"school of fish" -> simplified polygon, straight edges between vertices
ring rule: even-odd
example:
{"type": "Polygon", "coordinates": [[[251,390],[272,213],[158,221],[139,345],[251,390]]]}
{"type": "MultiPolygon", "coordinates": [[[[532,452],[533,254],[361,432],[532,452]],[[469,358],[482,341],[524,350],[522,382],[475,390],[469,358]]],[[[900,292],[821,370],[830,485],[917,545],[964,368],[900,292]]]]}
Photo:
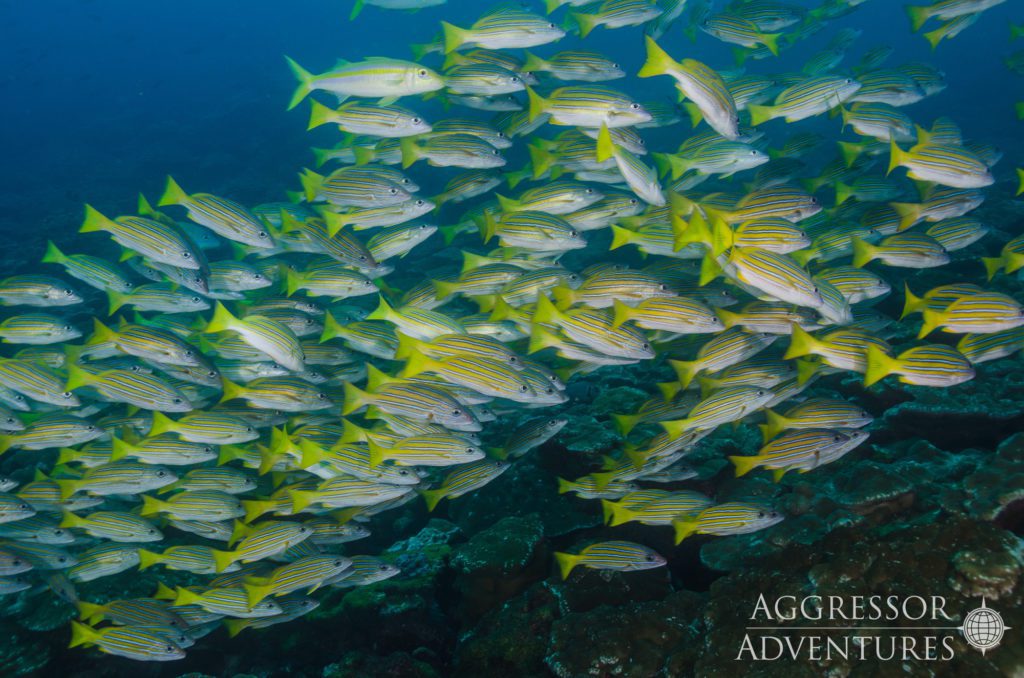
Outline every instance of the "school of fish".
{"type": "MultiPolygon", "coordinates": [[[[317,607],[317,589],[366,585],[400,574],[386,559],[357,553],[371,518],[417,499],[429,508],[481,489],[564,428],[567,383],[606,367],[656,361],[665,379],[641,408],[610,420],[627,442],[599,468],[579,479],[551,478],[551,489],[591,500],[610,526],[633,521],[674,532],[677,543],[693,535],[732,535],[767,529],[785,518],[769,506],[716,499],[686,488],[687,459],[718,426],[760,421],[764,446],[730,457],[736,474],[815,472],[864,443],[873,416],[849,401],[800,396],[814,382],[858,374],[866,387],[886,379],[941,389],[973,379],[976,365],[1024,348],[1024,309],[1016,298],[957,278],[929,289],[915,282],[915,270],[945,266],[994,230],[971,214],[997,187],[998,148],[964,138],[953,119],[920,120],[909,107],[947,87],[941,70],[927,63],[888,64],[891,46],[859,46],[862,32],[843,28],[797,72],[777,72],[772,60],[856,9],[866,0],[822,0],[813,10],[773,0],[550,0],[537,12],[512,3],[482,10],[471,26],[442,22],[434,39],[414,47],[414,62],[399,54],[360,57],[316,74],[287,59],[299,85],[288,107],[309,106],[309,126],[336,129],[338,145],[319,149],[286,201],[249,206],[169,180],[158,201],[140,197],[137,214],[114,216],[87,205],[80,233],[117,243],[120,260],[68,252],[55,233],[38,272],[0,281],[0,336],[13,349],[0,362],[0,451],[23,458],[26,477],[0,479],[0,595],[57,595],[78,607],[70,644],[137,660],[174,660],[223,625],[230,635],[294,620],[317,607]],[[142,570],[191,575],[192,586],[161,582],[149,598],[90,601],[90,582],[142,570]],[[640,71],[629,74],[609,55],[584,49],[590,32],[621,29],[625,46],[647,54],[640,71]],[[693,58],[698,32],[735,48],[736,65],[710,65],[693,58]],[[421,252],[450,263],[402,289],[421,252]],[[874,304],[891,294],[904,295],[902,318],[886,317],[874,304]],[[832,117],[833,139],[801,129],[800,120],[832,117]],[[895,327],[921,322],[916,341],[890,344],[895,327]],[[649,149],[642,135],[653,128],[679,146],[649,149]],[[421,192],[439,174],[447,184],[436,196],[421,192]],[[639,101],[626,93],[630,85],[655,93],[639,101]],[[825,149],[835,157],[823,167],[813,158],[825,149]]],[[[626,571],[664,566],[667,558],[640,543],[606,540],[555,557],[563,578],[579,567],[626,571]]],[[[943,0],[906,11],[934,48],[961,33],[1000,0],[943,0]]],[[[977,261],[978,282],[1024,269],[1024,234],[977,261]]],[[[351,13],[425,8],[445,0],[357,0],[351,13]]],[[[1024,74],[1024,56],[1005,63],[1024,74]]]]}

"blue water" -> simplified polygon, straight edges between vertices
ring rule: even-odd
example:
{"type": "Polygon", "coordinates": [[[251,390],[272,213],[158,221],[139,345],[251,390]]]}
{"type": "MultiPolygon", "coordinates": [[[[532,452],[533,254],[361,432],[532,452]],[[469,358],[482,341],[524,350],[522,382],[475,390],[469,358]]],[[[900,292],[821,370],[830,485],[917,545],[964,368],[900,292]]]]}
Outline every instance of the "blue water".
{"type": "MultiPolygon", "coordinates": [[[[156,196],[170,173],[188,190],[212,191],[249,203],[281,198],[282,187],[293,187],[296,169],[312,161],[306,148],[330,135],[305,133],[306,109],[284,112],[294,81],[281,56],[286,53],[316,72],[330,67],[337,59],[381,55],[409,58],[408,44],[430,41],[441,19],[467,26],[487,3],[459,0],[415,13],[387,12],[368,6],[354,24],[347,21],[351,3],[327,1],[267,2],[181,0],[170,4],[118,0],[27,2],[9,0],[0,4],[4,40],[0,42],[0,63],[5,64],[0,90],[4,113],[0,144],[4,150],[0,172],[0,233],[71,233],[79,223],[81,203],[88,201],[113,214],[132,210],[138,190],[156,196]]],[[[1007,22],[1020,14],[1019,3],[1010,2],[986,12],[976,24],[932,53],[925,39],[911,34],[900,2],[871,0],[777,60],[752,63],[754,73],[796,68],[844,26],[864,29],[844,64],[853,65],[864,50],[884,43],[897,48],[889,64],[921,59],[936,64],[948,74],[948,90],[907,109],[918,122],[946,114],[962,126],[966,136],[994,143],[1011,153],[1021,140],[1011,103],[1024,95],[1019,78],[1006,70],[1000,59],[1010,51],[1007,22]]],[[[597,30],[587,38],[586,47],[614,55],[633,74],[644,60],[639,29],[597,30]]],[[[691,46],[676,28],[663,42],[671,54],[689,54],[719,68],[732,67],[731,51],[704,33],[691,46]]],[[[643,83],[666,97],[673,91],[667,78],[643,83]]],[[[536,51],[543,56],[563,48],[553,44],[536,51]]]]}

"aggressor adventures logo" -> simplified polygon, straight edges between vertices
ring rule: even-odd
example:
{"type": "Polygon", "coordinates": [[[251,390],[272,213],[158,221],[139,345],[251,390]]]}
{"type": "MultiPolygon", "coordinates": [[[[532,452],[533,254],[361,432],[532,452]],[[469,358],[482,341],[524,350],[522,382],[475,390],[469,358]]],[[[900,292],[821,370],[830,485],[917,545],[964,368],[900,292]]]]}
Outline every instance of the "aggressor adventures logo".
{"type": "Polygon", "coordinates": [[[954,640],[958,632],[971,647],[983,653],[997,648],[1008,628],[998,612],[988,606],[984,597],[980,606],[966,613],[960,625],[949,624],[954,620],[946,613],[946,599],[942,596],[816,596],[780,596],[771,603],[762,593],[756,603],[737,655],[736,660],[772,661],[783,659],[821,661],[840,659],[892,661],[949,661],[955,656],[954,640]]]}

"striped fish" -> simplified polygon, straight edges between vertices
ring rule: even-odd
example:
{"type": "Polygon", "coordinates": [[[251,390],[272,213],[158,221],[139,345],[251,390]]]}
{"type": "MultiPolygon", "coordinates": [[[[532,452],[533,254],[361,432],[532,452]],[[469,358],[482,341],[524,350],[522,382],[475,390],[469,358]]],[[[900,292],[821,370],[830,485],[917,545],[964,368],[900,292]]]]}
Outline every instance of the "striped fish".
{"type": "Polygon", "coordinates": [[[684,389],[702,372],[716,372],[746,360],[766,348],[777,339],[777,335],[765,333],[751,333],[739,328],[733,328],[716,335],[702,346],[694,361],[669,360],[684,389]]]}
{"type": "Polygon", "coordinates": [[[385,106],[364,102],[348,102],[336,109],[332,109],[313,100],[311,107],[308,129],[313,129],[325,124],[335,124],[342,131],[347,133],[387,138],[396,138],[432,132],[432,126],[415,112],[398,106],[385,106]]]}
{"type": "Polygon", "coordinates": [[[676,545],[692,534],[710,534],[720,536],[749,533],[768,528],[782,521],[784,516],[774,511],[738,502],[728,502],[707,508],[695,516],[679,518],[673,522],[676,545]]]}
{"type": "Polygon", "coordinates": [[[699,402],[684,419],[668,420],[659,422],[669,436],[673,438],[681,437],[691,429],[703,430],[712,429],[722,424],[740,420],[765,405],[774,395],[769,389],[746,386],[737,386],[717,390],[699,402]]]}
{"type": "Polygon", "coordinates": [[[868,425],[873,421],[873,417],[863,409],[846,401],[822,398],[813,398],[791,408],[781,415],[769,409],[765,409],[766,423],[760,426],[766,442],[784,430],[814,428],[830,429],[835,428],[852,429],[861,428],[868,425]]]}
{"type": "Polygon", "coordinates": [[[209,612],[236,618],[247,618],[268,617],[281,614],[281,607],[272,600],[263,600],[253,605],[249,604],[247,593],[243,587],[239,586],[190,590],[180,587],[175,589],[174,606],[179,607],[190,605],[196,605],[209,612]]]}
{"type": "Polygon", "coordinates": [[[127,546],[117,543],[103,543],[78,554],[79,563],[68,570],[68,579],[77,582],[85,582],[115,575],[133,568],[139,564],[139,548],[134,546],[127,546]]]}
{"type": "Polygon", "coordinates": [[[341,101],[351,96],[390,99],[435,91],[444,87],[444,79],[434,71],[413,62],[395,59],[375,57],[356,62],[342,62],[329,71],[316,75],[305,70],[293,60],[285,57],[299,84],[289,104],[289,111],[314,91],[320,90],[335,94],[341,101]]]}
{"type": "Polygon", "coordinates": [[[574,50],[559,52],[547,58],[540,58],[528,52],[521,69],[528,72],[546,72],[558,80],[569,81],[600,82],[626,77],[620,66],[601,54],[596,52],[574,50]]]}
{"type": "Polygon", "coordinates": [[[555,557],[564,581],[575,567],[581,565],[592,569],[620,571],[636,571],[656,568],[666,565],[666,560],[650,548],[632,542],[622,541],[607,541],[589,545],[577,554],[555,552],[555,557]]]}
{"type": "Polygon", "coordinates": [[[334,555],[304,557],[274,569],[267,577],[249,578],[243,586],[247,594],[250,607],[270,596],[280,596],[306,588],[310,592],[317,589],[329,579],[336,578],[353,565],[350,559],[334,555]]]}
{"type": "Polygon", "coordinates": [[[869,347],[867,354],[867,369],[865,373],[865,386],[869,386],[892,374],[897,374],[901,382],[915,385],[935,387],[948,387],[970,380],[976,375],[970,362],[957,349],[944,345],[935,344],[910,348],[894,358],[875,347],[869,347]]]}
{"type": "Polygon", "coordinates": [[[895,140],[890,140],[890,160],[888,173],[901,166],[909,170],[908,177],[916,180],[933,182],[947,187],[968,189],[985,187],[994,183],[994,179],[988,168],[976,155],[960,146],[935,144],[930,142],[919,143],[906,151],[901,150],[895,140]]]}
{"type": "Polygon", "coordinates": [[[203,330],[204,334],[228,331],[236,332],[242,340],[257,350],[269,356],[272,360],[293,371],[300,371],[304,370],[302,349],[294,332],[280,323],[264,316],[250,315],[241,320],[233,315],[218,301],[212,318],[203,330]]]}
{"type": "Polygon", "coordinates": [[[426,502],[428,510],[432,511],[442,499],[453,499],[478,489],[489,483],[507,470],[510,465],[506,462],[498,460],[484,459],[461,466],[448,473],[437,489],[421,490],[419,492],[426,502]]]}
{"type": "Polygon", "coordinates": [[[854,429],[830,429],[806,428],[792,431],[773,439],[760,449],[756,455],[748,456],[730,456],[729,460],[735,465],[735,473],[737,477],[745,475],[755,468],[762,467],[774,471],[774,479],[777,483],[788,470],[797,470],[804,473],[836,460],[862,443],[868,436],[867,432],[854,429]]]}
{"type": "Polygon", "coordinates": [[[950,333],[986,333],[1004,331],[1024,325],[1024,308],[1014,299],[1004,294],[993,292],[981,292],[964,295],[941,310],[934,310],[926,306],[922,311],[924,321],[917,338],[923,338],[937,328],[950,333]]]}
{"type": "Polygon", "coordinates": [[[139,311],[158,311],[164,313],[190,313],[209,309],[209,303],[199,295],[182,291],[176,283],[162,282],[138,286],[128,293],[123,294],[114,290],[108,290],[109,308],[108,315],[113,315],[117,310],[126,305],[132,306],[139,311]]]}
{"type": "Polygon", "coordinates": [[[95,389],[105,399],[116,402],[121,402],[144,409],[168,412],[187,412],[193,409],[192,404],[184,394],[163,379],[154,375],[128,370],[107,370],[94,373],[72,363],[67,366],[68,374],[66,389],[72,391],[84,387],[95,389]]]}
{"type": "Polygon", "coordinates": [[[36,450],[74,446],[104,436],[105,432],[88,420],[79,417],[57,413],[49,413],[41,416],[23,430],[0,435],[0,454],[12,448],[36,450]]]}
{"type": "Polygon", "coordinates": [[[185,652],[166,635],[142,627],[124,626],[114,626],[98,629],[72,620],[72,637],[69,647],[75,647],[85,645],[94,645],[101,651],[107,654],[143,661],[169,661],[185,658],[185,652]]]}
{"type": "Polygon", "coordinates": [[[160,541],[165,537],[158,528],[148,521],[129,513],[108,511],[96,511],[83,518],[69,512],[64,515],[59,527],[80,529],[91,536],[116,542],[149,542],[160,541]]]}
{"type": "Polygon", "coordinates": [[[0,283],[0,303],[7,306],[18,305],[24,305],[44,307],[73,305],[82,303],[83,298],[75,288],[62,280],[50,276],[38,275],[17,275],[3,279],[0,283]]]}
{"type": "Polygon", "coordinates": [[[663,75],[670,75],[676,80],[678,89],[695,104],[702,116],[715,131],[728,140],[737,140],[739,136],[738,126],[739,122],[736,104],[725,82],[718,73],[704,64],[693,59],[684,59],[681,63],[674,60],[649,36],[645,36],[647,59],[637,75],[642,78],[663,75]]]}
{"type": "Polygon", "coordinates": [[[826,365],[840,369],[862,373],[866,371],[866,354],[868,347],[873,345],[884,352],[889,352],[889,346],[885,341],[864,330],[856,328],[843,328],[831,331],[819,337],[814,337],[798,326],[794,326],[790,345],[783,359],[787,360],[809,355],[818,355],[826,365]]]}
{"type": "Polygon", "coordinates": [[[441,22],[444,38],[444,50],[446,54],[467,46],[475,46],[490,49],[527,48],[547,44],[558,40],[565,36],[565,31],[541,16],[506,5],[492,10],[480,18],[469,29],[463,29],[446,22],[441,22]]]}
{"type": "Polygon", "coordinates": [[[83,254],[76,254],[68,255],[60,251],[54,243],[48,240],[46,252],[41,263],[52,263],[62,266],[69,275],[101,291],[112,289],[122,292],[127,292],[132,288],[133,284],[120,267],[102,258],[83,254]]]}
{"type": "Polygon", "coordinates": [[[910,233],[898,233],[884,238],[876,245],[871,244],[860,238],[852,238],[854,256],[852,263],[854,267],[862,267],[872,261],[877,260],[889,266],[909,268],[930,268],[940,266],[949,262],[949,255],[939,242],[924,233],[908,232],[910,233]]]}
{"type": "Polygon", "coordinates": [[[998,332],[982,334],[967,334],[957,343],[956,348],[972,365],[997,359],[1011,355],[1024,347],[1024,329],[1018,327],[998,332]]]}
{"type": "Polygon", "coordinates": [[[5,343],[18,344],[44,345],[69,341],[81,336],[81,332],[68,322],[50,314],[40,313],[30,313],[9,317],[0,324],[0,337],[5,343]]]}
{"type": "Polygon", "coordinates": [[[595,128],[599,128],[604,125],[610,128],[631,126],[650,121],[651,117],[641,104],[615,90],[600,86],[591,85],[587,86],[569,86],[558,88],[546,97],[542,97],[527,86],[526,90],[529,98],[529,119],[532,121],[544,115],[550,116],[550,123],[556,125],[595,128]]]}
{"type": "Polygon", "coordinates": [[[751,115],[751,125],[757,126],[775,118],[783,118],[788,122],[795,122],[825,112],[853,97],[861,88],[861,83],[849,77],[825,75],[809,77],[783,90],[776,98],[772,105],[750,105],[747,109],[751,115]]]}
{"type": "Polygon", "coordinates": [[[143,503],[141,512],[142,516],[157,514],[161,514],[177,520],[190,520],[194,519],[220,521],[229,520],[243,516],[242,504],[230,494],[219,489],[213,490],[196,489],[178,493],[166,500],[162,500],[146,495],[142,495],[143,503]]]}
{"type": "MultiPolygon", "coordinates": [[[[174,227],[156,220],[134,216],[123,216],[113,220],[106,217],[89,205],[85,205],[85,218],[79,232],[84,233],[107,231],[118,244],[151,260],[190,270],[203,270],[206,266],[205,256],[187,237],[174,227]]],[[[114,287],[118,291],[128,291],[114,287]]]]}
{"type": "Polygon", "coordinates": [[[714,504],[707,496],[694,491],[677,491],[646,501],[630,501],[631,494],[617,502],[602,500],[606,523],[610,526],[616,526],[630,522],[638,522],[645,525],[668,525],[679,516],[696,514],[714,504]]]}

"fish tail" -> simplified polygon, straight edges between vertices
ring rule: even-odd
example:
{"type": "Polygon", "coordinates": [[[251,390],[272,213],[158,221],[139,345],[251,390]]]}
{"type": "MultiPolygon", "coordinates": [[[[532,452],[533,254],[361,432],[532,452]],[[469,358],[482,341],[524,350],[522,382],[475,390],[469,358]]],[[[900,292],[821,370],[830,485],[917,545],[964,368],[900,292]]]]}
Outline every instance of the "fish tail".
{"type": "Polygon", "coordinates": [[[659,422],[662,427],[669,436],[674,439],[683,435],[689,426],[689,419],[680,419],[678,420],[674,420],[659,422]]]}
{"type": "Polygon", "coordinates": [[[219,402],[223,403],[234,399],[243,397],[245,393],[245,388],[242,386],[231,381],[226,378],[222,377],[222,390],[223,394],[219,402]]]}
{"type": "Polygon", "coordinates": [[[143,502],[143,506],[141,510],[141,515],[145,516],[160,513],[166,504],[162,500],[146,495],[142,495],[143,502]]]}
{"type": "Polygon", "coordinates": [[[872,344],[868,346],[866,353],[866,369],[864,381],[864,386],[869,387],[895,371],[898,367],[898,360],[889,356],[877,346],[872,344]]]}
{"type": "MultiPolygon", "coordinates": [[[[712,255],[716,256],[724,252],[734,246],[735,242],[735,234],[731,227],[726,223],[724,219],[717,218],[713,220],[711,236],[712,255]]],[[[698,224],[697,235],[701,235],[699,226],[703,225],[706,233],[706,223],[703,219],[699,219],[704,224],[698,224]]],[[[693,229],[695,224],[698,220],[695,216],[691,221],[691,229],[693,229]]]]}
{"type": "Polygon", "coordinates": [[[729,329],[739,324],[742,319],[741,315],[723,308],[716,308],[714,311],[721,321],[726,329],[729,329]]]}
{"type": "Polygon", "coordinates": [[[681,384],[677,380],[669,382],[659,382],[656,385],[664,400],[669,401],[673,400],[683,388],[681,384]]]}
{"type": "Polygon", "coordinates": [[[674,530],[674,543],[677,545],[683,541],[686,538],[696,532],[698,525],[697,521],[690,519],[677,519],[672,522],[674,530]]]}
{"type": "Polygon", "coordinates": [[[350,382],[345,382],[343,387],[344,389],[344,397],[342,411],[343,416],[353,413],[365,405],[369,404],[368,394],[360,389],[350,382]]]}
{"type": "Polygon", "coordinates": [[[613,235],[609,250],[614,250],[632,242],[635,238],[635,232],[612,223],[611,227],[613,235]]]}
{"type": "Polygon", "coordinates": [[[525,54],[525,59],[521,68],[521,72],[532,72],[545,70],[546,62],[528,51],[525,54]]]}
{"type": "Polygon", "coordinates": [[[292,72],[299,81],[299,83],[289,103],[287,110],[291,110],[307,97],[314,89],[315,76],[311,73],[303,68],[296,62],[288,56],[285,56],[286,61],[292,72]]]}
{"type": "Polygon", "coordinates": [[[555,299],[556,308],[563,311],[571,307],[575,300],[575,292],[571,289],[563,285],[559,285],[551,289],[552,295],[555,299]]]}
{"type": "Polygon", "coordinates": [[[72,634],[70,642],[68,647],[70,648],[88,644],[92,644],[101,639],[101,634],[92,627],[76,621],[71,621],[72,634]]]}
{"type": "Polygon", "coordinates": [[[894,202],[888,204],[900,216],[900,221],[896,232],[901,232],[910,228],[920,220],[923,209],[923,205],[912,203],[906,203],[894,202]]]}
{"type": "Polygon", "coordinates": [[[899,147],[895,140],[895,135],[890,136],[890,142],[889,146],[890,150],[890,159],[886,174],[888,176],[894,170],[902,164],[905,159],[906,155],[899,147]]]}
{"type": "MultiPolygon", "coordinates": [[[[173,606],[196,605],[202,603],[202,598],[194,592],[179,586],[174,589],[173,606]]],[[[214,558],[224,552],[214,551],[214,558]]],[[[231,564],[229,563],[225,567],[231,564]]],[[[220,572],[219,568],[217,571],[220,572]]]]}
{"type": "Polygon", "coordinates": [[[617,506],[616,503],[602,498],[601,502],[604,522],[604,524],[609,525],[611,520],[613,520],[615,512],[617,506]]]}
{"type": "Polygon", "coordinates": [[[796,359],[797,380],[797,384],[802,385],[808,382],[815,374],[820,367],[821,362],[803,359],[796,359]]]}
{"type": "Polygon", "coordinates": [[[427,507],[428,512],[432,512],[438,504],[445,496],[444,492],[440,489],[434,490],[421,490],[420,493],[424,499],[427,507]]]}
{"type": "Polygon", "coordinates": [[[158,202],[158,206],[177,205],[183,205],[189,200],[189,196],[171,176],[168,176],[165,189],[158,202]]]}
{"type": "Polygon", "coordinates": [[[917,338],[922,339],[936,329],[942,321],[942,317],[940,313],[927,308],[922,310],[923,319],[923,323],[917,338]]]}
{"type": "Polygon", "coordinates": [[[232,329],[236,327],[240,321],[228,311],[226,307],[219,300],[215,306],[213,316],[203,329],[202,332],[207,334],[219,332],[232,329]]]}
{"type": "Polygon", "coordinates": [[[638,73],[638,77],[643,78],[666,74],[675,69],[681,68],[679,64],[663,50],[653,38],[645,36],[646,55],[646,59],[638,73]]]}
{"type": "Polygon", "coordinates": [[[842,204],[848,200],[853,194],[853,188],[847,184],[840,181],[835,182],[835,202],[837,206],[842,204]]]}
{"type": "Polygon", "coordinates": [[[431,280],[432,284],[435,290],[435,298],[438,300],[442,300],[455,294],[459,291],[459,286],[458,282],[435,280],[431,280]]]}
{"type": "Polygon", "coordinates": [[[416,162],[421,156],[419,148],[416,144],[413,137],[404,137],[400,139],[401,163],[403,169],[407,168],[416,162]]]}
{"type": "Polygon", "coordinates": [[[696,128],[704,119],[704,115],[702,110],[694,102],[686,101],[682,106],[690,118],[692,128],[696,128]]]}
{"type": "Polygon", "coordinates": [[[162,560],[162,555],[145,549],[138,549],[139,561],[139,572],[160,563],[162,560]]]}
{"type": "Polygon", "coordinates": [[[383,295],[379,295],[379,300],[378,307],[365,317],[368,320],[386,320],[391,321],[395,316],[395,312],[387,302],[383,295]]]}
{"type": "Polygon", "coordinates": [[[913,313],[920,311],[925,306],[926,302],[920,297],[913,294],[906,282],[904,286],[905,298],[905,304],[901,315],[900,320],[913,313]]]}
{"type": "Polygon", "coordinates": [[[242,500],[241,503],[245,511],[243,518],[244,522],[248,524],[252,522],[276,507],[276,502],[269,500],[242,500]]]}
{"type": "Polygon", "coordinates": [[[567,579],[572,570],[575,568],[579,561],[579,557],[571,554],[560,552],[555,552],[554,555],[557,563],[563,580],[567,579]]]}
{"type": "Polygon", "coordinates": [[[759,37],[761,42],[769,51],[772,55],[777,57],[779,54],[778,40],[781,34],[779,33],[761,33],[759,37]]]}
{"type": "MultiPolygon", "coordinates": [[[[77,491],[78,485],[78,481],[69,479],[56,479],[52,482],[56,483],[60,491],[60,496],[62,501],[67,499],[73,495],[77,491]]],[[[3,447],[2,443],[7,442],[3,439],[8,438],[5,436],[0,439],[0,447],[3,447]]]]}
{"type": "Polygon", "coordinates": [[[684,389],[687,388],[699,371],[702,366],[696,361],[691,361],[669,360],[670,363],[677,375],[679,381],[684,389]]]}
{"type": "Polygon", "coordinates": [[[246,628],[248,627],[247,619],[225,619],[224,624],[230,638],[234,638],[246,628]]]}
{"type": "Polygon", "coordinates": [[[67,365],[68,376],[65,385],[66,390],[71,391],[86,386],[95,380],[93,375],[86,371],[77,364],[70,361],[67,365]]]}
{"type": "Polygon", "coordinates": [[[73,513],[65,511],[62,515],[62,519],[57,526],[61,528],[78,528],[87,525],[86,521],[73,513]]]}
{"type": "Polygon", "coordinates": [[[331,339],[341,336],[343,328],[333,315],[332,313],[328,312],[325,315],[324,328],[319,339],[319,343],[323,343],[331,339]]]}
{"type": "Polygon", "coordinates": [[[80,233],[96,232],[108,230],[112,226],[117,226],[113,221],[88,204],[85,204],[85,216],[82,225],[79,230],[80,233]]]}
{"type": "Polygon", "coordinates": [[[862,239],[857,237],[852,238],[853,255],[852,264],[854,267],[861,268],[874,259],[876,252],[876,248],[862,239]]]}
{"type": "MultiPolygon", "coordinates": [[[[316,201],[324,182],[325,177],[308,169],[304,169],[299,175],[300,183],[303,189],[306,200],[311,203],[316,201]]],[[[314,105],[320,105],[315,102],[314,105]]]]}
{"type": "Polygon", "coordinates": [[[542,323],[557,323],[562,317],[561,313],[550,300],[547,296],[540,294],[538,296],[532,319],[533,324],[542,323]]]}
{"type": "Polygon", "coordinates": [[[537,179],[541,177],[545,172],[549,170],[556,160],[555,156],[550,151],[535,144],[528,144],[528,152],[531,160],[532,178],[537,179]]]}
{"type": "Polygon", "coordinates": [[[407,357],[405,365],[401,373],[401,378],[409,378],[414,377],[425,372],[436,371],[439,364],[438,361],[433,360],[421,352],[415,350],[407,357]]]}
{"type": "Polygon", "coordinates": [[[444,46],[444,50],[445,54],[455,51],[469,39],[469,31],[462,29],[447,22],[442,21],[441,24],[443,32],[444,46]]]}
{"type": "Polygon", "coordinates": [[[912,31],[918,31],[929,18],[930,16],[930,8],[926,6],[906,6],[905,10],[911,22],[912,31]]]}
{"type": "Polygon", "coordinates": [[[285,290],[288,297],[294,295],[301,288],[303,281],[299,273],[288,267],[286,271],[285,290]]]}
{"type": "Polygon", "coordinates": [[[564,478],[559,477],[557,478],[558,490],[558,494],[564,494],[573,491],[577,484],[564,478]]]}
{"type": "Polygon", "coordinates": [[[615,145],[608,128],[606,124],[602,124],[597,138],[596,149],[596,158],[598,162],[604,162],[614,157],[615,145]]]}
{"type": "Polygon", "coordinates": [[[840,141],[838,143],[840,154],[844,160],[847,168],[851,167],[864,150],[864,147],[862,143],[840,141]]]}
{"type": "Polygon", "coordinates": [[[47,246],[46,251],[42,259],[42,263],[47,263],[64,264],[67,260],[67,256],[60,251],[52,240],[47,240],[47,246]]]}
{"type": "Polygon", "coordinates": [[[1018,180],[1018,186],[1015,193],[1015,197],[1020,196],[1024,191],[1024,169],[1018,168],[1017,167],[1016,172],[1018,180]]]}
{"type": "Polygon", "coordinates": [[[728,460],[734,464],[735,468],[735,477],[740,477],[745,475],[758,466],[760,460],[759,456],[755,455],[753,456],[728,456],[728,460]]]}
{"type": "MultiPolygon", "coordinates": [[[[212,549],[212,554],[215,564],[215,570],[217,573],[221,573],[230,567],[237,559],[236,553],[232,551],[224,551],[212,549]]],[[[176,602],[175,605],[180,604],[176,602]]]]}
{"type": "Polygon", "coordinates": [[[359,15],[364,7],[365,3],[364,0],[355,0],[355,2],[349,16],[349,21],[354,21],[359,15]]]}
{"type": "MultiPolygon", "coordinates": [[[[528,120],[532,122],[545,113],[548,108],[548,102],[534,91],[530,86],[525,87],[528,97],[529,104],[528,111],[528,120]]],[[[535,165],[534,170],[534,176],[537,176],[537,169],[535,165]]]]}
{"type": "Polygon", "coordinates": [[[787,419],[783,416],[769,409],[764,410],[766,418],[766,423],[760,426],[765,443],[770,440],[787,427],[787,419]]]}
{"type": "Polygon", "coordinates": [[[154,411],[151,425],[148,436],[153,437],[164,433],[173,432],[175,429],[175,422],[159,411],[154,411]]]}
{"type": "Polygon", "coordinates": [[[338,116],[336,111],[326,106],[315,100],[311,100],[310,118],[307,126],[307,130],[311,130],[322,125],[338,121],[338,116]]]}
{"type": "Polygon", "coordinates": [[[782,359],[787,360],[797,358],[814,353],[818,344],[817,340],[799,325],[794,324],[792,329],[791,342],[782,359]]]}
{"type": "Polygon", "coordinates": [[[612,328],[616,329],[626,322],[629,321],[633,314],[633,309],[629,306],[618,299],[613,300],[613,315],[612,328]]]}
{"type": "Polygon", "coordinates": [[[614,527],[632,521],[635,517],[635,512],[626,506],[612,503],[609,508],[610,514],[608,518],[607,524],[614,527]]]}
{"type": "Polygon", "coordinates": [[[368,450],[368,462],[371,467],[375,468],[382,464],[384,460],[386,450],[381,445],[371,440],[367,440],[368,450]]]}
{"type": "Polygon", "coordinates": [[[599,15],[581,13],[575,12],[577,13],[571,13],[572,18],[576,21],[580,31],[580,37],[583,38],[587,37],[594,29],[598,24],[599,15]]]}
{"type": "Polygon", "coordinates": [[[709,253],[702,258],[698,286],[704,286],[713,281],[723,273],[723,269],[712,255],[709,253]]]}
{"type": "Polygon", "coordinates": [[[530,338],[528,349],[528,354],[532,354],[540,351],[546,348],[550,348],[559,346],[561,342],[555,334],[538,324],[534,324],[531,329],[530,338]]]}
{"type": "Polygon", "coordinates": [[[251,609],[264,599],[273,593],[273,587],[268,585],[242,584],[244,590],[245,590],[248,603],[251,609]]]}
{"type": "Polygon", "coordinates": [[[940,42],[944,39],[945,35],[944,27],[940,27],[940,28],[923,33],[923,37],[929,42],[932,50],[935,50],[940,42]]]}
{"type": "Polygon", "coordinates": [[[774,118],[775,117],[775,110],[773,106],[756,105],[752,104],[747,106],[747,110],[750,114],[751,118],[751,126],[757,126],[774,118]]]}
{"type": "Polygon", "coordinates": [[[1006,267],[1006,262],[1004,256],[991,258],[989,257],[982,257],[981,260],[986,270],[987,279],[990,280],[1002,269],[1006,267]]]}

